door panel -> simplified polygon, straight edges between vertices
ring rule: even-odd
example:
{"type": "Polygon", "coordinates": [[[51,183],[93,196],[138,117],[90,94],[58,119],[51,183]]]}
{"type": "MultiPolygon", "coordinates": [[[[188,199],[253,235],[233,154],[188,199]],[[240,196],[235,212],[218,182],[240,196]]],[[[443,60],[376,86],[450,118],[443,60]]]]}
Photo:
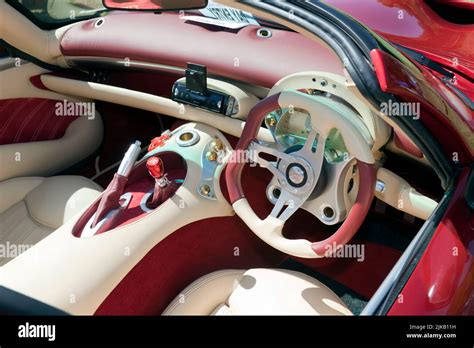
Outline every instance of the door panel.
{"type": "Polygon", "coordinates": [[[92,103],[92,100],[80,100],[35,87],[31,82],[31,78],[48,71],[31,63],[9,56],[4,51],[0,51],[0,163],[0,181],[15,177],[28,176],[44,176],[53,175],[88,157],[100,146],[103,136],[103,126],[101,116],[97,113],[92,117],[81,117],[74,114],[57,112],[58,105],[67,102],[77,103],[82,102],[92,103]]]}
{"type": "Polygon", "coordinates": [[[70,124],[78,118],[78,116],[57,116],[55,111],[58,103],[63,103],[54,100],[37,98],[17,98],[15,99],[8,99],[0,101],[0,124],[2,125],[0,131],[0,145],[41,141],[58,139],[62,137],[70,124]]]}

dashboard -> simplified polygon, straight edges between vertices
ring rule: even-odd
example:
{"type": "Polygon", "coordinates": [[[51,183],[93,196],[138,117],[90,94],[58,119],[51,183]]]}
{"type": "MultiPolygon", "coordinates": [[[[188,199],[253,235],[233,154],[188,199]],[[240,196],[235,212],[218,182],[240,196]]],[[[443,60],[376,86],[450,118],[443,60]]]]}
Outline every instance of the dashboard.
{"type": "MultiPolygon", "coordinates": [[[[133,107],[145,105],[145,109],[177,117],[189,121],[207,122],[232,135],[239,136],[249,110],[261,99],[283,89],[304,89],[325,93],[333,101],[337,99],[341,108],[347,108],[345,114],[359,116],[347,118],[358,123],[371,146],[376,150],[385,145],[390,137],[393,125],[384,121],[363,103],[355,88],[351,89],[350,82],[346,81],[343,67],[337,55],[322,42],[312,40],[296,32],[274,28],[265,28],[269,34],[264,37],[258,34],[262,27],[255,25],[248,25],[242,28],[232,29],[212,26],[187,20],[173,13],[123,13],[117,12],[101,18],[93,19],[75,24],[65,32],[60,41],[60,49],[68,65],[95,71],[116,71],[115,76],[130,76],[116,86],[147,93],[139,96],[153,101],[153,105],[124,100],[125,104],[133,107]],[[158,95],[167,98],[171,97],[172,84],[184,77],[188,63],[206,66],[210,87],[237,99],[238,106],[228,111],[228,117],[214,117],[219,113],[190,110],[180,110],[178,103],[172,104],[167,100],[155,98],[155,86],[172,81],[165,89],[169,91],[158,95]],[[142,85],[152,86],[146,90],[142,89],[142,85]],[[140,77],[132,75],[137,73],[144,72],[140,77]],[[165,108],[156,104],[166,104],[165,108]],[[133,27],[133,31],[126,29],[133,27]]],[[[284,121],[275,132],[276,138],[264,129],[261,134],[264,140],[274,140],[289,147],[304,140],[304,135],[294,133],[290,123],[284,131],[284,121]]],[[[394,128],[396,145],[393,149],[401,148],[407,153],[421,159],[419,152],[409,150],[414,147],[399,130],[394,128]]],[[[328,157],[338,160],[345,151],[343,143],[335,136],[328,141],[332,149],[328,151],[328,157]]],[[[85,97],[100,99],[94,91],[87,91],[85,97]]],[[[121,98],[111,97],[109,101],[114,102],[121,98]]],[[[130,94],[124,90],[120,94],[130,94]]]]}
{"type": "Polygon", "coordinates": [[[206,65],[210,77],[215,76],[242,81],[259,86],[270,88],[283,77],[297,72],[318,70],[342,74],[342,65],[335,53],[322,43],[311,40],[295,32],[280,29],[266,28],[272,34],[265,38],[258,35],[260,27],[256,25],[250,25],[237,30],[210,26],[200,23],[183,20],[177,14],[165,13],[161,14],[145,13],[127,14],[113,13],[108,16],[79,23],[71,27],[64,35],[60,43],[61,51],[69,65],[91,67],[91,66],[159,70],[171,73],[183,74],[188,62],[206,65]]]}

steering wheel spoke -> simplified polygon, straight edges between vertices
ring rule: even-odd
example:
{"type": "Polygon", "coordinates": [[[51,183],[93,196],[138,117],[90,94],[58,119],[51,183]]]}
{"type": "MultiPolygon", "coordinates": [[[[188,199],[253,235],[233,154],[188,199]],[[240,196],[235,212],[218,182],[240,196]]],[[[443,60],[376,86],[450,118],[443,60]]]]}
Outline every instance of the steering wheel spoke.
{"type": "MultiPolygon", "coordinates": [[[[313,147],[314,141],[315,141],[318,134],[316,130],[312,128],[308,135],[305,143],[302,150],[306,153],[308,153],[308,154],[313,152],[313,147]]],[[[318,139],[323,137],[321,136],[317,139],[319,140],[321,139],[318,139]]],[[[320,142],[318,140],[318,147],[320,142]]]]}
{"type": "Polygon", "coordinates": [[[282,190],[280,195],[270,215],[271,216],[280,220],[284,222],[290,218],[301,206],[305,202],[302,198],[292,194],[286,190],[282,190]]]}
{"type": "MultiPolygon", "coordinates": [[[[329,225],[333,225],[341,222],[346,218],[349,207],[347,206],[346,197],[349,185],[348,171],[352,171],[355,160],[351,157],[341,162],[333,163],[325,162],[325,184],[320,190],[315,192],[315,197],[304,202],[302,208],[313,214],[323,223],[329,225]]],[[[352,186],[356,185],[353,181],[352,186]]]]}
{"type": "Polygon", "coordinates": [[[271,172],[281,183],[286,180],[284,173],[278,169],[278,163],[284,163],[290,161],[292,157],[285,153],[275,148],[268,146],[262,145],[260,142],[252,141],[248,147],[249,153],[249,157],[253,163],[257,163],[260,167],[265,168],[271,172]],[[276,161],[270,161],[265,159],[260,156],[261,153],[267,154],[276,158],[276,161]]]}
{"type": "Polygon", "coordinates": [[[309,133],[306,141],[303,147],[298,151],[291,154],[300,156],[306,159],[311,165],[314,175],[314,180],[317,182],[321,173],[322,167],[324,160],[324,152],[326,143],[326,139],[322,134],[317,132],[314,128],[309,133]],[[315,150],[313,147],[316,138],[317,135],[317,144],[315,150]]]}
{"type": "Polygon", "coordinates": [[[259,154],[264,153],[275,157],[278,163],[279,160],[287,162],[291,161],[293,157],[280,150],[269,145],[264,145],[256,141],[252,141],[249,146],[248,149],[250,153],[250,158],[253,162],[258,163],[261,167],[266,168],[268,167],[268,163],[275,163],[264,159],[259,154]]]}

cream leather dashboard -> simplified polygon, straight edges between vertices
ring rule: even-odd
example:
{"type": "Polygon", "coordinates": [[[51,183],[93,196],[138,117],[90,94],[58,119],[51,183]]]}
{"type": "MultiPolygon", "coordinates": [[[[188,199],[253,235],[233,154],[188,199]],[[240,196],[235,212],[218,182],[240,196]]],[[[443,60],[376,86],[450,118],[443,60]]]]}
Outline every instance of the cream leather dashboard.
{"type": "MultiPolygon", "coordinates": [[[[60,93],[100,100],[150,111],[171,116],[188,121],[205,123],[213,126],[224,132],[239,137],[246,122],[233,118],[220,116],[216,114],[192,107],[184,106],[167,98],[157,96],[152,94],[140,92],[128,89],[98,83],[81,81],[65,78],[47,75],[42,75],[41,80],[46,87],[51,90],[60,93]]],[[[272,136],[268,130],[261,128],[258,138],[267,141],[272,141],[272,136]]]]}
{"type": "MultiPolygon", "coordinates": [[[[81,81],[48,75],[42,75],[41,80],[46,87],[55,92],[86,98],[101,100],[147,110],[189,121],[205,123],[233,136],[240,137],[245,124],[246,115],[242,110],[248,111],[256,102],[256,97],[241,86],[234,86],[229,83],[218,80],[211,80],[211,84],[214,88],[240,97],[243,107],[237,118],[227,117],[189,106],[185,106],[169,99],[150,94],[98,83],[81,81]]],[[[389,124],[390,120],[375,109],[360,96],[351,82],[345,76],[319,71],[307,71],[286,76],[275,84],[267,95],[272,95],[286,89],[310,90],[317,90],[323,92],[323,96],[343,104],[352,110],[349,114],[360,116],[352,121],[361,132],[369,134],[367,141],[371,147],[374,156],[378,161],[382,156],[381,148],[385,145],[393,147],[392,137],[392,129],[389,124]]],[[[429,216],[436,202],[422,195],[417,195],[423,203],[417,208],[410,204],[403,206],[402,210],[421,218],[429,216]]],[[[261,127],[256,138],[266,142],[275,142],[272,133],[266,128],[261,127]]],[[[397,176],[390,176],[390,180],[384,179],[394,185],[406,188],[407,184],[397,176]]],[[[400,206],[395,204],[392,197],[378,192],[377,197],[391,205],[400,206]]],[[[408,190],[412,189],[408,185],[408,190]]]]}
{"type": "MultiPolygon", "coordinates": [[[[97,83],[80,81],[47,75],[42,75],[41,79],[45,86],[51,90],[60,93],[93,99],[101,100],[151,111],[189,121],[205,123],[233,136],[240,137],[245,124],[244,120],[222,116],[203,110],[188,106],[184,106],[169,99],[150,94],[97,83]]],[[[321,90],[328,99],[336,98],[336,101],[345,103],[347,107],[352,108],[360,118],[352,120],[362,133],[369,133],[368,142],[376,159],[380,159],[382,155],[381,146],[392,144],[392,129],[387,118],[383,116],[356,94],[357,91],[345,77],[325,72],[309,71],[290,75],[277,82],[267,95],[274,94],[286,89],[321,90]]],[[[436,202],[422,195],[418,195],[423,202],[417,209],[410,204],[403,206],[402,210],[421,218],[429,216],[436,202]]],[[[261,127],[257,136],[258,140],[269,142],[274,142],[273,135],[268,129],[261,127]]],[[[256,98],[249,92],[243,96],[245,109],[250,109],[256,98]]],[[[393,197],[379,193],[377,197],[391,205],[398,206],[400,204],[394,204],[393,197]]],[[[401,178],[390,176],[390,183],[407,188],[406,184],[401,178]]],[[[227,83],[215,80],[214,87],[224,88],[228,92],[234,89],[227,83]]],[[[245,118],[245,114],[241,113],[239,118],[245,118]]],[[[234,88],[240,92],[244,89],[234,88]]]]}
{"type": "MultiPolygon", "coordinates": [[[[180,104],[169,99],[128,89],[92,82],[81,81],[48,75],[41,75],[41,81],[49,89],[56,92],[86,98],[100,100],[151,111],[189,121],[202,122],[213,126],[226,133],[239,137],[245,124],[243,120],[250,109],[259,101],[254,95],[226,82],[213,79],[209,81],[213,87],[239,96],[241,106],[238,115],[234,118],[226,117],[193,107],[180,104]]],[[[275,84],[268,95],[271,95],[285,89],[317,89],[342,99],[358,112],[366,126],[372,138],[374,153],[389,140],[390,133],[390,127],[379,118],[373,114],[369,107],[361,101],[347,89],[344,83],[344,77],[333,74],[321,72],[302,72],[284,78],[275,84]]],[[[272,143],[273,139],[268,129],[261,128],[258,134],[258,139],[272,143]]]]}

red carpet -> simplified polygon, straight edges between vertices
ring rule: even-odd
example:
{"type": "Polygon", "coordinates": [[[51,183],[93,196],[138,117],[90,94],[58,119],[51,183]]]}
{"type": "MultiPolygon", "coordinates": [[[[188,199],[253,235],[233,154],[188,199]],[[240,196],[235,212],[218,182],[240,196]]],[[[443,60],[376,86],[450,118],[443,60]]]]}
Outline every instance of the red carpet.
{"type": "MultiPolygon", "coordinates": [[[[233,268],[245,269],[255,267],[278,267],[287,256],[275,250],[256,237],[238,217],[230,217],[209,219],[188,225],[174,233],[153,248],[108,297],[95,313],[99,315],[156,315],[161,313],[171,301],[175,297],[194,280],[215,270],[233,268]]],[[[398,250],[370,242],[356,240],[355,243],[363,243],[365,247],[365,262],[357,262],[353,259],[322,259],[312,260],[298,259],[298,261],[333,279],[360,294],[368,298],[374,293],[400,255],[398,250]]],[[[247,168],[244,172],[244,189],[251,203],[262,218],[271,207],[263,194],[269,178],[268,172],[260,168],[247,168]]],[[[324,238],[330,231],[312,215],[300,209],[287,223],[292,238],[304,236],[313,240],[324,238]]]]}
{"type": "Polygon", "coordinates": [[[254,267],[273,267],[278,264],[284,259],[284,255],[271,248],[257,238],[238,217],[214,218],[194,223],[179,230],[168,237],[152,249],[108,297],[95,313],[99,315],[156,315],[161,313],[172,300],[190,283],[201,276],[217,270],[230,268],[243,269],[254,267]]]}

